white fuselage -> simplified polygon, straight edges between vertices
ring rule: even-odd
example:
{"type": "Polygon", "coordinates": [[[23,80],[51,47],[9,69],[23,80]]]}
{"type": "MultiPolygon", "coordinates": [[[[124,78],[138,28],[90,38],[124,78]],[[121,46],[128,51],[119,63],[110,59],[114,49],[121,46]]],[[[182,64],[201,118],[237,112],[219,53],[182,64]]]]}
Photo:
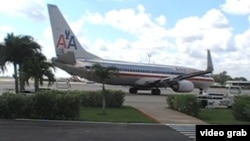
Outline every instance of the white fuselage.
{"type": "MultiPolygon", "coordinates": [[[[76,64],[75,65],[71,65],[65,64],[58,62],[54,62],[56,66],[68,72],[68,73],[82,77],[92,81],[98,82],[98,78],[97,80],[93,75],[91,68],[94,64],[98,63],[102,66],[106,67],[110,66],[114,66],[119,69],[119,74],[118,76],[106,81],[106,84],[115,85],[123,85],[140,88],[141,89],[152,89],[150,88],[145,87],[145,81],[140,81],[144,79],[149,81],[150,80],[155,81],[153,80],[158,80],[161,78],[173,77],[179,75],[187,73],[190,73],[198,70],[186,67],[173,66],[152,64],[138,63],[118,61],[108,60],[92,60],[78,59],[76,64]]],[[[193,83],[195,88],[204,89],[206,89],[211,86],[214,82],[213,78],[208,75],[201,75],[203,76],[199,76],[188,78],[187,80],[192,82],[193,83]]]]}

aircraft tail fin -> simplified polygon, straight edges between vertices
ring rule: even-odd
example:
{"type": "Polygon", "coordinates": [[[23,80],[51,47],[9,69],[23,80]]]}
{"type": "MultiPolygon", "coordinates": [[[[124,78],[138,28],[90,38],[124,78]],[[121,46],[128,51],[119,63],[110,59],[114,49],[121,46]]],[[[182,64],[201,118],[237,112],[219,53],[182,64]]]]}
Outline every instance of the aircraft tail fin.
{"type": "Polygon", "coordinates": [[[48,9],[51,27],[53,36],[54,44],[56,52],[56,55],[59,57],[67,53],[67,52],[71,52],[75,55],[72,56],[76,57],[74,59],[80,58],[87,59],[94,59],[99,58],[99,57],[86,51],[81,45],[75,36],[73,32],[68,24],[60,11],[57,6],[52,4],[48,4],[48,9]]]}

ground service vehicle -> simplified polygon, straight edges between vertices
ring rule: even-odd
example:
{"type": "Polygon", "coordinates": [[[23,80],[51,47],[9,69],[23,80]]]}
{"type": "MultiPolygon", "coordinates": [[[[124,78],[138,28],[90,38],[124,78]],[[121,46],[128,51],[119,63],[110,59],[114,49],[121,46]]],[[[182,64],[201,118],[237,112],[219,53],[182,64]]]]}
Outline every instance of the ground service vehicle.
{"type": "Polygon", "coordinates": [[[231,108],[234,101],[234,97],[242,94],[242,88],[239,86],[228,86],[227,88],[227,92],[225,93],[207,93],[200,95],[197,96],[198,100],[201,102],[202,108],[231,108]]]}

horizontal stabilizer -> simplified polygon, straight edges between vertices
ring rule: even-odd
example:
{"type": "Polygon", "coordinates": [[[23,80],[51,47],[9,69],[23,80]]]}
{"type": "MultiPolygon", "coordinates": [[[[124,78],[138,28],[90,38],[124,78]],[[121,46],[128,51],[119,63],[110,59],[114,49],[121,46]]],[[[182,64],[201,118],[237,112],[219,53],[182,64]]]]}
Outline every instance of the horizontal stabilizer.
{"type": "Polygon", "coordinates": [[[64,63],[73,65],[77,62],[76,61],[75,57],[74,52],[68,51],[70,52],[68,52],[64,54],[59,57],[58,58],[57,60],[64,63]]]}

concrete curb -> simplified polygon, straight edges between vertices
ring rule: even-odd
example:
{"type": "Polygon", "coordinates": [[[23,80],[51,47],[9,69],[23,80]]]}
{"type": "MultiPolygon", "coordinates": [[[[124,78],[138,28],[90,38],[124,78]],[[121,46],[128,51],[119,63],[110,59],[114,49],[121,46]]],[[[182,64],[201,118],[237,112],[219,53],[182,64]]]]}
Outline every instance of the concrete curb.
{"type": "Polygon", "coordinates": [[[118,124],[123,125],[127,124],[134,125],[157,125],[159,124],[151,123],[142,123],[130,122],[132,123],[128,122],[107,122],[91,121],[80,121],[64,120],[54,120],[38,119],[26,119],[18,118],[14,120],[17,121],[22,121],[37,122],[45,122],[50,123],[48,122],[55,123],[64,123],[79,124],[87,124],[85,123],[90,124],[118,124]]]}

